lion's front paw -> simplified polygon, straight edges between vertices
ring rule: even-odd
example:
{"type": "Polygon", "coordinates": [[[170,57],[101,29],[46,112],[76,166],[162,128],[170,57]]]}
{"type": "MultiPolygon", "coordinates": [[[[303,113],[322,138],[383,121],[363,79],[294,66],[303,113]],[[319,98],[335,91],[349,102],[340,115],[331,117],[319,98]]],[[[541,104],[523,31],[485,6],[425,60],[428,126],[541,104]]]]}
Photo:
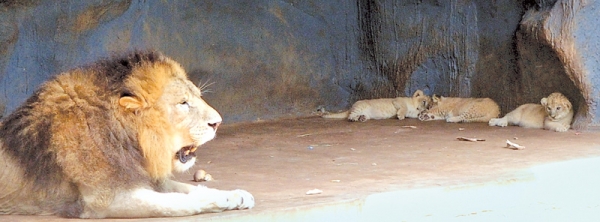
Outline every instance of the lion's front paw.
{"type": "Polygon", "coordinates": [[[228,209],[250,209],[254,207],[255,203],[254,198],[252,194],[244,190],[239,189],[235,189],[237,190],[229,191],[230,193],[229,198],[230,206],[234,206],[233,207],[228,209]]]}
{"type": "Polygon", "coordinates": [[[200,212],[220,212],[226,210],[244,209],[248,209],[253,208],[255,204],[254,197],[247,191],[238,189],[229,191],[224,190],[220,190],[209,188],[199,185],[196,190],[192,191],[189,195],[193,198],[198,199],[200,206],[200,212]]]}

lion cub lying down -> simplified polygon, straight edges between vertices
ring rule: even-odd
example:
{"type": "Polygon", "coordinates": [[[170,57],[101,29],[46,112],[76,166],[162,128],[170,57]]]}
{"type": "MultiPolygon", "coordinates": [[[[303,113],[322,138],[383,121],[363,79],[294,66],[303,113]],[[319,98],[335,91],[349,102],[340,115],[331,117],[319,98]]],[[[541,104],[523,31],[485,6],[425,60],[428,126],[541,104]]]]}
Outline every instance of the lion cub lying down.
{"type": "Polygon", "coordinates": [[[489,98],[469,98],[447,97],[432,95],[432,105],[430,109],[422,113],[418,116],[419,120],[425,121],[438,120],[446,120],[446,122],[488,122],[491,118],[498,117],[500,109],[496,102],[489,98]]]}
{"type": "Polygon", "coordinates": [[[417,118],[418,114],[424,110],[426,110],[431,101],[430,97],[425,95],[421,90],[416,90],[412,97],[383,98],[379,99],[361,100],[355,102],[349,110],[341,113],[329,114],[321,116],[324,118],[331,118],[342,119],[346,118],[351,121],[359,121],[364,122],[370,119],[389,119],[395,117],[401,120],[407,117],[410,118],[417,118]]]}
{"type": "Polygon", "coordinates": [[[173,171],[182,172],[193,166],[196,159],[195,150],[201,145],[214,138],[222,119],[218,112],[202,99],[200,89],[189,81],[183,68],[176,62],[156,52],[137,53],[99,62],[91,66],[72,70],[58,75],[45,83],[19,108],[0,122],[0,214],[25,214],[48,215],[56,214],[67,217],[94,218],[115,217],[119,218],[142,217],[185,216],[208,212],[252,208],[254,204],[253,195],[243,190],[220,190],[178,182],[171,180],[173,171]]]}
{"type": "Polygon", "coordinates": [[[524,104],[500,118],[494,118],[489,121],[489,126],[499,126],[504,127],[508,125],[515,125],[526,128],[541,128],[558,132],[566,132],[570,127],[571,122],[573,118],[573,112],[571,103],[565,96],[558,92],[554,92],[547,97],[541,99],[540,104],[524,104]]]}

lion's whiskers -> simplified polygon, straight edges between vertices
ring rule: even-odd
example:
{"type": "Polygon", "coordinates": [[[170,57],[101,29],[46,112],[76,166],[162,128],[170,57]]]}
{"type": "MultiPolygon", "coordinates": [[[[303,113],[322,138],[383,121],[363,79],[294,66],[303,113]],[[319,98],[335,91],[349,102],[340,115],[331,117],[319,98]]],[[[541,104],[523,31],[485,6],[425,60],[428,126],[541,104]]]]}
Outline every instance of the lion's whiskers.
{"type": "Polygon", "coordinates": [[[202,94],[203,93],[210,93],[213,91],[207,88],[211,86],[216,83],[215,82],[211,82],[209,78],[208,80],[204,82],[200,82],[198,89],[199,88],[202,94]]]}

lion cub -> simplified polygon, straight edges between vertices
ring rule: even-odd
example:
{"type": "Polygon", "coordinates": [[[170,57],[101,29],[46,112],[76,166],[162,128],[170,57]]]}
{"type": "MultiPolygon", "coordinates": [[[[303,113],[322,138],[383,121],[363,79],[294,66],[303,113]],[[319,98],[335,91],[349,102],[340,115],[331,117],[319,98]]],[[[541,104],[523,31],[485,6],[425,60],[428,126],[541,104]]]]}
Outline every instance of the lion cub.
{"type": "Polygon", "coordinates": [[[446,122],[488,122],[491,118],[498,117],[500,109],[496,102],[489,98],[469,98],[447,97],[432,95],[432,107],[418,116],[419,120],[423,121],[438,120],[446,120],[446,122]]]}
{"type": "Polygon", "coordinates": [[[324,118],[328,118],[341,119],[346,118],[351,121],[359,121],[364,122],[370,119],[387,119],[396,117],[401,120],[407,117],[410,118],[417,118],[419,113],[427,109],[427,108],[431,102],[431,97],[427,96],[420,90],[416,90],[412,97],[383,98],[379,99],[361,100],[355,102],[349,110],[341,113],[328,114],[321,116],[324,118]]]}
{"type": "Polygon", "coordinates": [[[494,118],[489,121],[489,126],[499,126],[504,127],[508,125],[515,125],[526,128],[541,128],[558,132],[566,132],[569,128],[574,115],[570,101],[562,94],[558,92],[554,92],[547,97],[541,99],[540,104],[523,104],[507,114],[502,118],[494,118]]]}

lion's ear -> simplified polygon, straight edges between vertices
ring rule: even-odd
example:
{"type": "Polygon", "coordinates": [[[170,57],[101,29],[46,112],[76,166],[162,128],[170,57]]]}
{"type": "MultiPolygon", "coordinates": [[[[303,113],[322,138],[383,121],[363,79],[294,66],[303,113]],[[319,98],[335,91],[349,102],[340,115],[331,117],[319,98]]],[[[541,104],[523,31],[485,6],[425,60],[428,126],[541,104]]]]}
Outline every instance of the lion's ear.
{"type": "Polygon", "coordinates": [[[145,108],[147,106],[146,102],[135,97],[128,96],[124,96],[119,99],[119,105],[120,105],[126,109],[132,109],[136,110],[141,108],[145,108]]]}
{"type": "Polygon", "coordinates": [[[424,95],[423,91],[419,90],[416,90],[413,95],[414,98],[423,96],[424,95]]]}
{"type": "Polygon", "coordinates": [[[546,106],[547,104],[547,98],[542,98],[540,102],[542,104],[540,105],[546,106]]]}
{"type": "Polygon", "coordinates": [[[572,108],[572,104],[569,102],[565,103],[564,102],[564,106],[568,109],[566,110],[570,110],[572,108]]]}

